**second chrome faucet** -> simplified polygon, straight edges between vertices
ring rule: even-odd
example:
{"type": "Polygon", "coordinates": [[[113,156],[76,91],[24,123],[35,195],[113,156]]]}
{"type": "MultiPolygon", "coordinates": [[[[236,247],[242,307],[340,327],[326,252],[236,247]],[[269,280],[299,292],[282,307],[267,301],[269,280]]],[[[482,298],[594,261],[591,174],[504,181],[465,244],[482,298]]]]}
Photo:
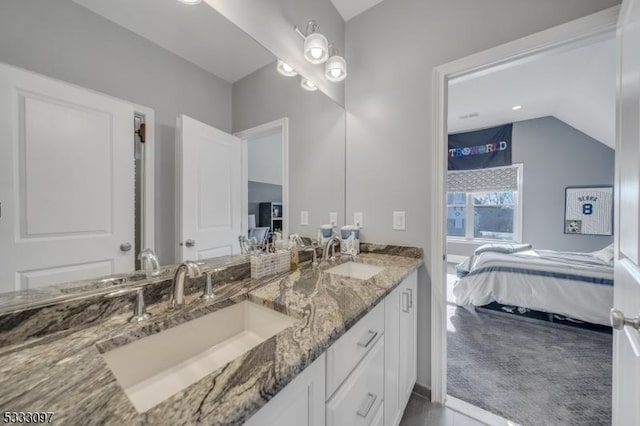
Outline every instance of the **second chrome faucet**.
{"type": "Polygon", "coordinates": [[[142,269],[143,269],[147,278],[160,275],[160,268],[159,261],[155,253],[152,249],[147,248],[143,250],[139,253],[138,258],[141,262],[142,269]]]}
{"type": "Polygon", "coordinates": [[[187,276],[192,279],[201,277],[202,273],[198,265],[192,261],[186,261],[179,265],[175,273],[170,303],[171,308],[181,308],[184,304],[184,293],[185,279],[187,276]]]}

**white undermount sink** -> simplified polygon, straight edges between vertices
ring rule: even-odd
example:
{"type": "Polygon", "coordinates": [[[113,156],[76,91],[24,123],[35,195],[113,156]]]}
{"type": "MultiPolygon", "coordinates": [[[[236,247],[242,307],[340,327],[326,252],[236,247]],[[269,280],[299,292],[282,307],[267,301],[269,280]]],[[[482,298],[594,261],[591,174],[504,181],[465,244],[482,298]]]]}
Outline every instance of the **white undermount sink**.
{"type": "Polygon", "coordinates": [[[372,277],[383,271],[385,268],[378,266],[369,264],[353,262],[347,262],[331,268],[325,272],[330,273],[363,280],[367,280],[372,277]]]}
{"type": "Polygon", "coordinates": [[[138,412],[142,413],[235,359],[295,323],[295,319],[251,302],[243,301],[159,333],[146,337],[103,354],[104,359],[138,412]]]}

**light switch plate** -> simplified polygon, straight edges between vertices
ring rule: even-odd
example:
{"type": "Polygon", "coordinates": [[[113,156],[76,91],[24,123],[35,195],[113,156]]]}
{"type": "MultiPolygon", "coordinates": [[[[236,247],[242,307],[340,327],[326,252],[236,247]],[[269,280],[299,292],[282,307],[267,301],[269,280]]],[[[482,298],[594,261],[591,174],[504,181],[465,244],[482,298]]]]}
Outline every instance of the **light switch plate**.
{"type": "Polygon", "coordinates": [[[353,215],[353,224],[357,226],[361,229],[364,227],[363,224],[363,213],[361,212],[354,212],[353,215]]]}
{"type": "Polygon", "coordinates": [[[393,214],[393,229],[396,230],[406,230],[406,223],[405,212],[403,211],[394,211],[393,214]]]}
{"type": "Polygon", "coordinates": [[[309,223],[309,215],[308,211],[301,211],[300,216],[300,224],[303,225],[308,225],[309,223]]]}
{"type": "Polygon", "coordinates": [[[329,215],[329,223],[336,228],[338,220],[338,216],[337,212],[330,212],[329,215]]]}

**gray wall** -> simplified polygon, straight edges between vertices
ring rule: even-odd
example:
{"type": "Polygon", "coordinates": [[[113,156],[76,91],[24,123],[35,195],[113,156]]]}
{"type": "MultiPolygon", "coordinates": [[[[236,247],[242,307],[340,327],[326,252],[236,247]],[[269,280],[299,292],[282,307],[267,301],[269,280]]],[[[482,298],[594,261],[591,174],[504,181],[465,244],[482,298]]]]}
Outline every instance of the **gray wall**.
{"type": "Polygon", "coordinates": [[[259,224],[259,204],[262,202],[282,202],[282,186],[260,182],[248,181],[248,214],[254,214],[256,219],[256,224],[259,224]]]}
{"type": "MultiPolygon", "coordinates": [[[[431,178],[430,162],[433,151],[431,116],[431,76],[433,67],[618,4],[619,0],[567,0],[541,1],[519,0],[485,0],[480,2],[464,0],[387,0],[349,21],[346,26],[346,56],[350,68],[346,86],[347,128],[347,214],[356,211],[364,212],[365,228],[362,232],[363,240],[411,245],[425,248],[425,263],[430,264],[431,178]],[[395,209],[407,211],[405,232],[392,230],[392,213],[395,209]]],[[[419,270],[418,353],[418,383],[430,386],[430,281],[428,267],[419,270]]]]}
{"type": "Polygon", "coordinates": [[[310,64],[302,57],[303,41],[301,37],[293,31],[294,26],[299,26],[304,33],[308,20],[316,20],[319,25],[321,31],[340,52],[344,52],[344,39],[345,23],[330,0],[232,0],[206,0],[209,4],[269,50],[276,56],[289,64],[301,74],[310,79],[325,93],[340,104],[344,106],[344,83],[331,83],[324,78],[324,66],[310,64]]]}
{"type": "Polygon", "coordinates": [[[156,250],[162,263],[173,263],[175,243],[174,185],[175,157],[174,151],[175,135],[175,121],[178,114],[183,113],[227,132],[231,131],[231,85],[217,77],[113,23],[68,0],[1,0],[0,5],[0,61],[101,92],[154,109],[156,114],[156,192],[156,224],[156,250]]]}
{"type": "Polygon", "coordinates": [[[300,88],[300,78],[289,78],[279,75],[275,70],[275,64],[270,64],[233,84],[233,132],[242,131],[286,116],[289,120],[289,232],[315,238],[320,225],[329,222],[329,212],[338,212],[338,224],[344,224],[345,198],[345,110],[320,92],[308,92],[300,88]],[[304,210],[309,212],[309,226],[300,226],[300,212],[304,210]]]}
{"type": "MultiPolygon", "coordinates": [[[[564,218],[565,186],[614,185],[614,150],[552,116],[514,123],[512,141],[513,163],[523,163],[523,242],[532,244],[534,248],[567,251],[589,252],[597,250],[613,242],[613,237],[564,234],[564,218]]],[[[461,243],[448,243],[448,254],[471,256],[477,244],[461,243]]]]}

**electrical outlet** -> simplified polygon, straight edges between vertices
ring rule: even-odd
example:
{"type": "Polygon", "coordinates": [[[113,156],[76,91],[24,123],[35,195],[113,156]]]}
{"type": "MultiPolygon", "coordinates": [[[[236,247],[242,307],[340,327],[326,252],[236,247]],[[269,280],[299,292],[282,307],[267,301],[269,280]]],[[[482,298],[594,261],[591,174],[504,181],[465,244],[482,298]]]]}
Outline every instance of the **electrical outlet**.
{"type": "Polygon", "coordinates": [[[300,214],[300,224],[303,225],[308,225],[309,223],[309,215],[308,211],[301,211],[300,214]]]}
{"type": "Polygon", "coordinates": [[[396,230],[406,230],[406,223],[405,212],[403,211],[394,211],[393,214],[393,229],[396,230]]]}
{"type": "Polygon", "coordinates": [[[338,216],[337,212],[330,212],[329,215],[329,223],[336,228],[338,220],[338,216]]]}
{"type": "Polygon", "coordinates": [[[361,212],[354,212],[353,215],[353,224],[357,226],[361,229],[364,227],[363,224],[363,213],[361,212]]]}

